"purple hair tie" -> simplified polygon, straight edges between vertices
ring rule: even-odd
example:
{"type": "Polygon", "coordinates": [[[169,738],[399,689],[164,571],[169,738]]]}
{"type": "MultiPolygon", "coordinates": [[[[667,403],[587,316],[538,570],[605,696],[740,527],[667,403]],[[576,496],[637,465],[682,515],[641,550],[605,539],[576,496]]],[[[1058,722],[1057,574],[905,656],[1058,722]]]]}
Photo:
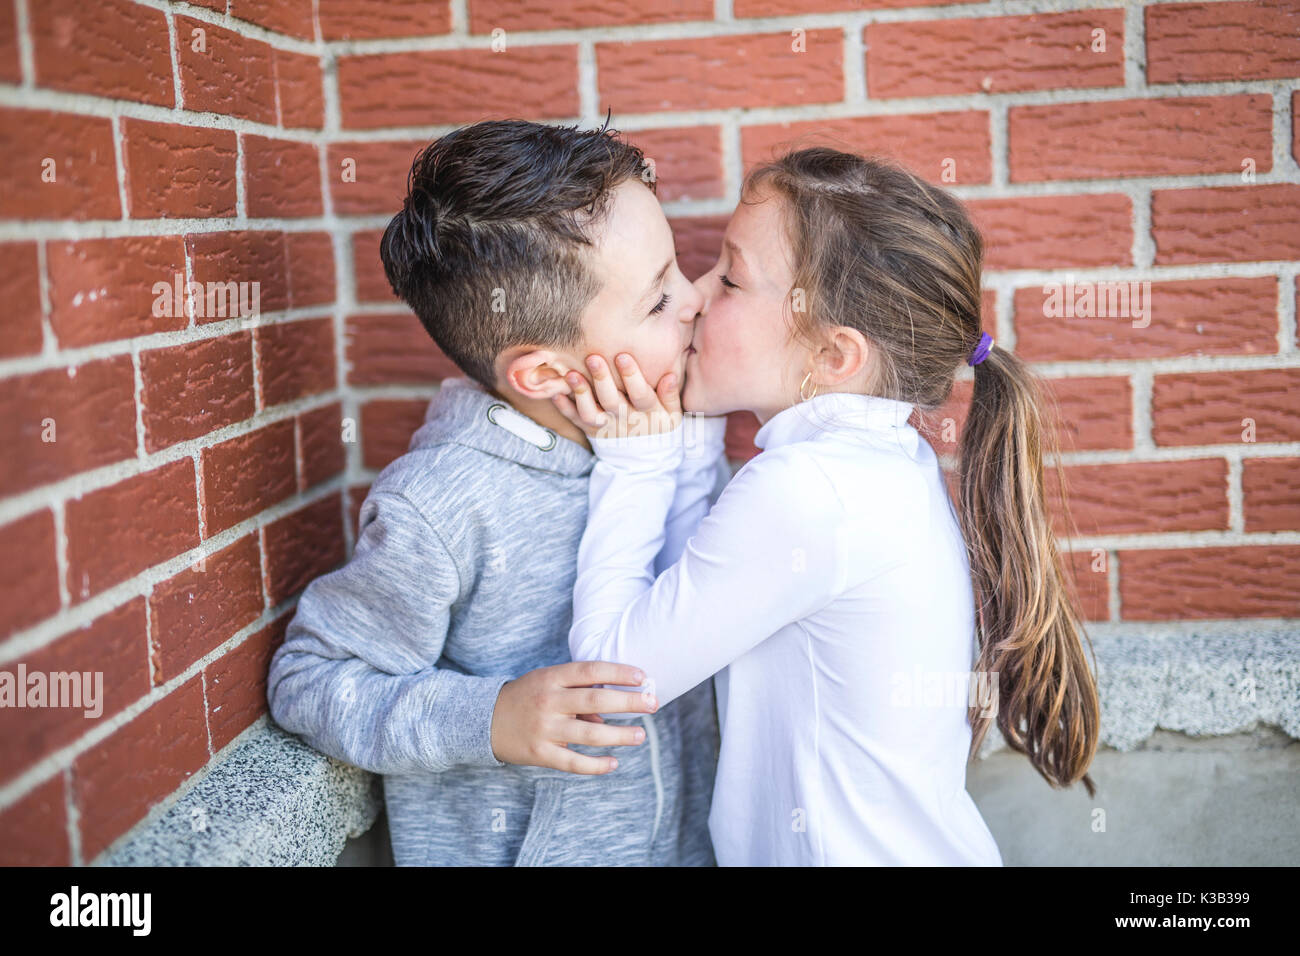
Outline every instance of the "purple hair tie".
{"type": "Polygon", "coordinates": [[[980,341],[968,361],[968,365],[973,366],[977,365],[985,359],[991,350],[994,344],[994,339],[986,332],[981,335],[980,341]]]}

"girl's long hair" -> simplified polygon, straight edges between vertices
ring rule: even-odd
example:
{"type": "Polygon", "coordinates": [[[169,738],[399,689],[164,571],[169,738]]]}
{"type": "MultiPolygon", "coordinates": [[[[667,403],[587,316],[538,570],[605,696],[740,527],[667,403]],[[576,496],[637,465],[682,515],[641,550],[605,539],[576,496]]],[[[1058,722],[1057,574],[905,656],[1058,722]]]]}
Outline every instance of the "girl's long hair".
{"type": "MultiPolygon", "coordinates": [[[[789,310],[792,338],[816,347],[824,330],[835,325],[855,328],[874,346],[872,394],[908,403],[923,411],[938,409],[949,397],[957,374],[980,342],[983,241],[961,201],[890,160],[815,147],[796,151],[753,169],[744,181],[746,202],[770,190],[780,197],[794,265],[793,289],[802,292],[802,308],[789,310]]],[[[967,547],[979,627],[976,673],[997,676],[997,724],[1010,747],[1023,754],[1052,786],[1065,787],[1081,780],[1091,797],[1096,789],[1087,773],[1099,741],[1100,710],[1095,680],[1083,651],[1084,632],[1076,594],[1056,546],[1044,477],[1044,452],[1056,458],[1054,407],[1025,363],[998,346],[974,368],[973,394],[960,445],[958,517],[967,547]]],[[[970,707],[973,758],[993,720],[979,706],[970,707]]]]}

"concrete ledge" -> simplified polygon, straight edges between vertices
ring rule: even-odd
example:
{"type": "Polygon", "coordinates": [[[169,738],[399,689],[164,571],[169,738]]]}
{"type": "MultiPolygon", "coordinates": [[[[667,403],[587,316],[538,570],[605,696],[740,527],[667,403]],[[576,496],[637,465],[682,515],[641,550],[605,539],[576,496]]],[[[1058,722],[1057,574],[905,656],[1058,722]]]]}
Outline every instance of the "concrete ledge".
{"type": "Polygon", "coordinates": [[[159,817],[146,820],[123,840],[96,859],[92,866],[334,866],[348,838],[361,835],[373,825],[382,805],[379,777],[325,756],[267,720],[212,763],[206,775],[159,817]]]}
{"type": "MultiPolygon", "coordinates": [[[[1300,736],[1300,632],[1293,624],[1235,623],[1180,633],[1158,627],[1093,626],[1102,708],[1102,747],[1094,775],[1113,801],[1127,803],[1128,839],[1145,809],[1150,843],[1175,843],[1188,826],[1202,834],[1198,853],[1167,853],[1149,845],[1137,858],[1272,861],[1280,850],[1294,853],[1297,843],[1268,839],[1284,828],[1276,814],[1294,815],[1300,746],[1285,746],[1300,736]],[[1238,854],[1203,838],[1207,827],[1194,822],[1200,814],[1217,813],[1233,798],[1250,802],[1251,810],[1228,835],[1238,849],[1250,843],[1252,851],[1238,854]],[[1197,790],[1196,779],[1220,779],[1225,774],[1244,774],[1258,783],[1204,794],[1206,799],[1172,817],[1162,811],[1178,795],[1197,790]],[[1183,753],[1199,737],[1212,753],[1183,753]],[[1188,736],[1186,745],[1169,747],[1169,731],[1188,736]]],[[[381,859],[375,850],[355,847],[340,861],[345,845],[369,831],[382,809],[380,778],[321,754],[266,719],[210,765],[205,775],[163,812],[144,821],[92,865],[364,865],[381,859]]],[[[1084,854],[1072,859],[1132,862],[1121,841],[1095,841],[1089,814],[1095,809],[1080,786],[1067,794],[1051,790],[994,730],[987,736],[980,756],[995,758],[971,770],[971,789],[1012,864],[1071,860],[1063,846],[1084,854]],[[1035,839],[1027,842],[1016,834],[1033,817],[1039,817],[1035,839]]]]}
{"type": "MultiPolygon", "coordinates": [[[[1194,737],[1219,736],[1247,731],[1259,724],[1275,727],[1292,738],[1300,738],[1300,629],[1235,622],[1232,630],[1208,627],[1190,632],[1163,631],[1157,626],[1090,627],[1096,657],[1098,686],[1102,712],[1101,744],[1119,751],[1132,751],[1160,729],[1178,732],[1194,737]]],[[[979,754],[983,758],[1006,747],[1001,733],[990,731],[979,754]]]]}

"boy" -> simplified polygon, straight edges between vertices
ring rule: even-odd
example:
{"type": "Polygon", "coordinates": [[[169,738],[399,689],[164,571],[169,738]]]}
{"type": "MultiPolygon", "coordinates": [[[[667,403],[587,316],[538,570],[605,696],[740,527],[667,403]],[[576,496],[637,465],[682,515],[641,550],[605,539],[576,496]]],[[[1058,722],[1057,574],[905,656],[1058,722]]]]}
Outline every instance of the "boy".
{"type": "MultiPolygon", "coordinates": [[[[717,753],[717,725],[711,681],[655,713],[639,694],[598,687],[642,684],[634,669],[571,663],[567,643],[578,545],[585,527],[589,477],[595,458],[586,437],[550,401],[589,353],[632,352],[646,376],[682,375],[701,295],[677,268],[672,237],[639,151],[606,133],[503,120],[461,128],[432,143],[413,162],[405,204],[386,230],[380,250],[388,279],[441,349],[467,376],[444,381],[408,451],[376,477],[360,513],[361,533],[349,564],[309,584],[269,671],[268,696],[272,718],[324,753],[382,775],[395,862],[399,865],[714,865],[707,820],[717,753]]],[[[681,485],[719,489],[728,477],[720,418],[703,422],[701,444],[682,465],[681,485]]],[[[694,520],[671,515],[659,569],[681,554],[671,519],[694,520]]]]}

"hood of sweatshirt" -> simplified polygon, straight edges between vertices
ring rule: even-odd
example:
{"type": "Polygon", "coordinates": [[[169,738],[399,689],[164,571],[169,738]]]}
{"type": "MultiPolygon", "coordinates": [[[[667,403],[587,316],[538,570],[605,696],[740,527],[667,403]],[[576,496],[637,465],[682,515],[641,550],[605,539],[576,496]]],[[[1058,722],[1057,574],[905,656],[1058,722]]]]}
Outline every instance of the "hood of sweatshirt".
{"type": "Polygon", "coordinates": [[[444,379],[427,410],[424,424],[412,435],[409,451],[444,442],[458,444],[532,468],[568,477],[589,476],[597,457],[581,445],[539,424],[467,377],[444,379]]]}

